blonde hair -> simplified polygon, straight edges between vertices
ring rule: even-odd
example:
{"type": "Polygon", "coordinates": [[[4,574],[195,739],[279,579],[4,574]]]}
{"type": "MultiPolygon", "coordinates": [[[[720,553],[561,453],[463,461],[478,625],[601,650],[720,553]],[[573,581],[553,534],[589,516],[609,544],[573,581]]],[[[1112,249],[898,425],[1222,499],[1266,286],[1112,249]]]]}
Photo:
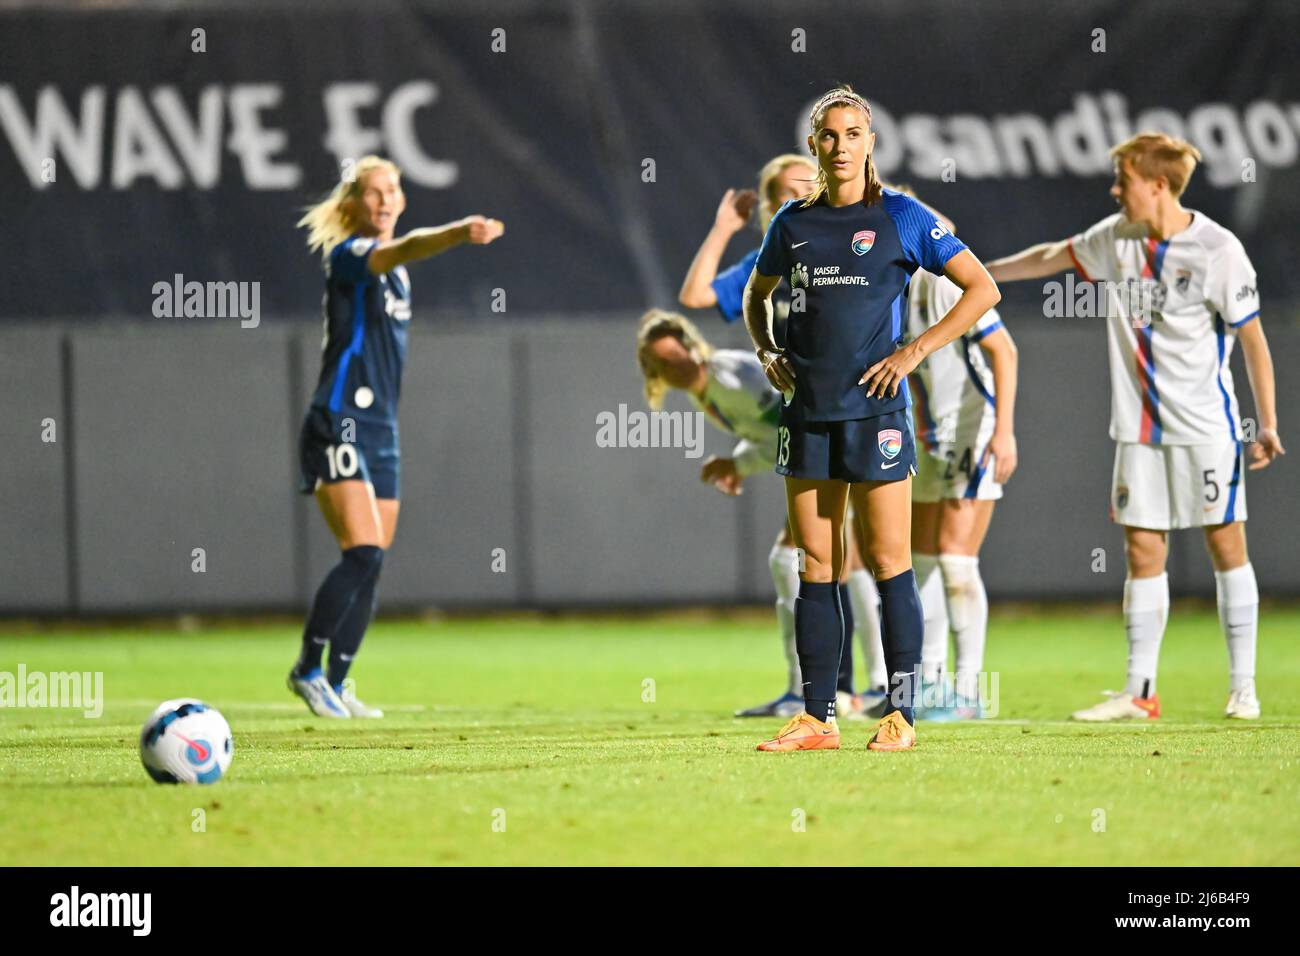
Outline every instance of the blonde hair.
{"type": "Polygon", "coordinates": [[[674,337],[690,352],[696,361],[708,361],[714,350],[693,323],[680,314],[660,309],[649,309],[641,318],[637,333],[637,358],[644,381],[644,393],[646,401],[650,408],[656,410],[660,409],[669,386],[657,373],[650,359],[649,349],[652,343],[665,336],[674,337]]]}
{"type": "Polygon", "coordinates": [[[759,211],[762,226],[765,230],[778,208],[775,198],[775,193],[781,177],[785,170],[794,165],[803,165],[815,173],[818,167],[816,161],[807,156],[789,153],[777,156],[767,162],[759,172],[759,211]]]}
{"type": "Polygon", "coordinates": [[[360,198],[364,190],[366,177],[369,173],[378,169],[388,170],[400,183],[400,170],[393,162],[373,154],[360,158],[353,167],[351,177],[340,180],[328,197],[314,205],[304,208],[304,214],[296,226],[308,228],[307,244],[312,251],[319,249],[325,255],[352,233],[354,225],[343,206],[347,201],[360,198]]]}
{"type": "Polygon", "coordinates": [[[1145,179],[1166,178],[1171,193],[1176,199],[1183,193],[1197,164],[1201,159],[1201,153],[1190,143],[1185,140],[1162,133],[1141,133],[1110,149],[1110,156],[1118,162],[1130,157],[1137,172],[1145,179]]]}
{"type": "MultiPolygon", "coordinates": [[[[868,102],[846,83],[827,92],[815,104],[810,114],[810,129],[815,138],[828,111],[834,107],[846,107],[860,110],[865,116],[869,130],[872,122],[872,113],[868,102]]],[[[869,153],[866,159],[866,172],[867,184],[863,204],[869,205],[881,199],[883,186],[874,166],[873,156],[869,153]]],[[[825,172],[818,162],[817,167],[818,182],[814,190],[803,202],[804,207],[816,204],[828,190],[825,172]]]]}

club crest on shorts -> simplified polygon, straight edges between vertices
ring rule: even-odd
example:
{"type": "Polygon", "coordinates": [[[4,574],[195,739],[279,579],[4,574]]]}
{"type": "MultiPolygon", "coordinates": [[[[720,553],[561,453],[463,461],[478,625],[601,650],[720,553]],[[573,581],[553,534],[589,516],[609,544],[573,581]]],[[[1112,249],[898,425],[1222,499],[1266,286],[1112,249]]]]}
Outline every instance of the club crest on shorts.
{"type": "Polygon", "coordinates": [[[1120,485],[1116,491],[1116,507],[1122,509],[1126,507],[1129,497],[1129,490],[1126,486],[1120,485]]]}
{"type": "Polygon", "coordinates": [[[897,429],[883,429],[878,432],[877,439],[879,449],[884,457],[891,460],[898,456],[902,447],[902,432],[897,429]]]}
{"type": "Polygon", "coordinates": [[[876,234],[874,230],[861,230],[854,234],[851,243],[851,247],[857,255],[863,255],[870,251],[873,246],[876,234]]]}

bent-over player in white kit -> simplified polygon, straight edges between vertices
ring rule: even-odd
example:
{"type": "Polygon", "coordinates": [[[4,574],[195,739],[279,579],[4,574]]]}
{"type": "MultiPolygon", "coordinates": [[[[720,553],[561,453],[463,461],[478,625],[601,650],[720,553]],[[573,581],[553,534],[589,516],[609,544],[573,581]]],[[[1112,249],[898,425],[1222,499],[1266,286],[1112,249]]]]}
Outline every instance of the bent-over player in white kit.
{"type": "Polygon", "coordinates": [[[1073,266],[1085,280],[1107,283],[1109,360],[1112,386],[1111,436],[1117,443],[1111,494],[1112,519],[1124,526],[1128,571],[1123,604],[1130,647],[1127,689],[1101,704],[1073,713],[1073,719],[1091,721],[1159,717],[1156,689],[1157,657],[1170,605],[1166,569],[1168,531],[1201,526],[1214,567],[1219,615],[1228,646],[1231,682],[1226,715],[1253,720],[1261,711],[1254,684],[1259,590],[1246,550],[1243,433],[1229,363],[1235,341],[1241,341],[1260,425],[1249,448],[1251,470],[1261,469],[1284,452],[1277,429],[1273,367],[1261,325],[1256,274],[1239,239],[1204,214],[1181,206],[1179,199],[1201,154],[1190,144],[1165,134],[1141,134],[1112,149],[1117,176],[1110,192],[1123,209],[1068,240],[1040,245],[990,264],[989,270],[998,281],[1043,277],[1073,266]]]}
{"type": "MultiPolygon", "coordinates": [[[[982,670],[988,623],[988,601],[979,569],[979,554],[997,500],[1018,462],[1013,423],[1018,361],[1015,346],[996,309],[989,309],[969,332],[928,356],[910,376],[918,457],[917,474],[913,481],[912,559],[926,622],[922,652],[922,705],[917,718],[935,721],[971,719],[984,715],[977,681],[982,670]],[[944,678],[950,627],[955,645],[955,683],[950,692],[944,678]]],[[[962,293],[949,279],[919,270],[913,275],[908,294],[907,336],[913,340],[948,314],[962,293]]]]}
{"type": "MultiPolygon", "coordinates": [[[[691,321],[676,313],[652,308],[642,316],[637,333],[637,360],[643,376],[647,403],[655,410],[661,407],[665,393],[671,388],[685,391],[696,408],[703,412],[714,425],[740,439],[728,458],[710,457],[701,468],[701,479],[727,495],[740,495],[745,479],[755,473],[772,471],[776,461],[776,429],[781,395],[773,389],[754,355],[744,350],[714,350],[691,321]]],[[[772,704],[774,714],[788,717],[802,709],[802,685],[795,645],[794,597],[798,589],[798,556],[787,528],[783,528],[769,555],[769,566],[778,595],[776,607],[787,662],[788,678],[786,693],[772,704]]]]}

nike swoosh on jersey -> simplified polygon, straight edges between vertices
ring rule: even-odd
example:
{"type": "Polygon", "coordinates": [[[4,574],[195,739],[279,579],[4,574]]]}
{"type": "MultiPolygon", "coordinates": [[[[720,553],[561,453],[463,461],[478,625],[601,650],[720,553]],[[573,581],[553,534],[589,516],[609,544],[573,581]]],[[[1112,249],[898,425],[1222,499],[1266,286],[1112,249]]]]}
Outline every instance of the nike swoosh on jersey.
{"type": "Polygon", "coordinates": [[[797,244],[792,244],[791,248],[794,249],[801,247],[803,245],[807,244],[810,240],[806,240],[797,244]]]}
{"type": "Polygon", "coordinates": [[[882,464],[882,470],[892,468],[902,463],[900,462],[894,462],[890,464],[882,464]]]}

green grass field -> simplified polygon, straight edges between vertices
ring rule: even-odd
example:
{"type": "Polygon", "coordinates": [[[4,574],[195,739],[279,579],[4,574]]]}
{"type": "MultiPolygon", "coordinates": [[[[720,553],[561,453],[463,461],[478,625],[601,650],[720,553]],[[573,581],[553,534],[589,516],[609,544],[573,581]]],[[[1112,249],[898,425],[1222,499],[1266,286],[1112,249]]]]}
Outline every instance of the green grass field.
{"type": "Polygon", "coordinates": [[[0,635],[0,671],[104,671],[106,704],[98,720],[67,709],[0,709],[0,865],[379,864],[938,864],[1247,865],[1300,864],[1300,611],[1266,610],[1262,616],[1259,690],[1265,718],[1254,723],[1225,720],[1226,654],[1214,612],[1176,607],[1164,643],[1160,689],[1165,717],[1149,725],[1070,725],[1062,718],[1122,682],[1126,650],[1122,622],[1115,613],[994,614],[986,666],[1001,675],[999,718],[974,724],[920,725],[920,748],[900,755],[868,752],[866,724],[844,723],[844,750],[760,755],[753,746],[781,722],[732,719],[730,712],[778,693],[784,670],[773,624],[766,614],[380,622],[373,628],[354,673],[359,696],[389,711],[382,721],[332,722],[312,717],[282,683],[297,647],[297,625],[0,635]],[[158,701],[193,695],[219,707],[232,724],[237,752],[229,776],[214,787],[162,787],[148,780],[137,757],[138,728],[158,701]],[[645,679],[654,680],[654,702],[642,702],[645,679]],[[206,831],[194,832],[195,809],[206,814],[206,831]]]}

